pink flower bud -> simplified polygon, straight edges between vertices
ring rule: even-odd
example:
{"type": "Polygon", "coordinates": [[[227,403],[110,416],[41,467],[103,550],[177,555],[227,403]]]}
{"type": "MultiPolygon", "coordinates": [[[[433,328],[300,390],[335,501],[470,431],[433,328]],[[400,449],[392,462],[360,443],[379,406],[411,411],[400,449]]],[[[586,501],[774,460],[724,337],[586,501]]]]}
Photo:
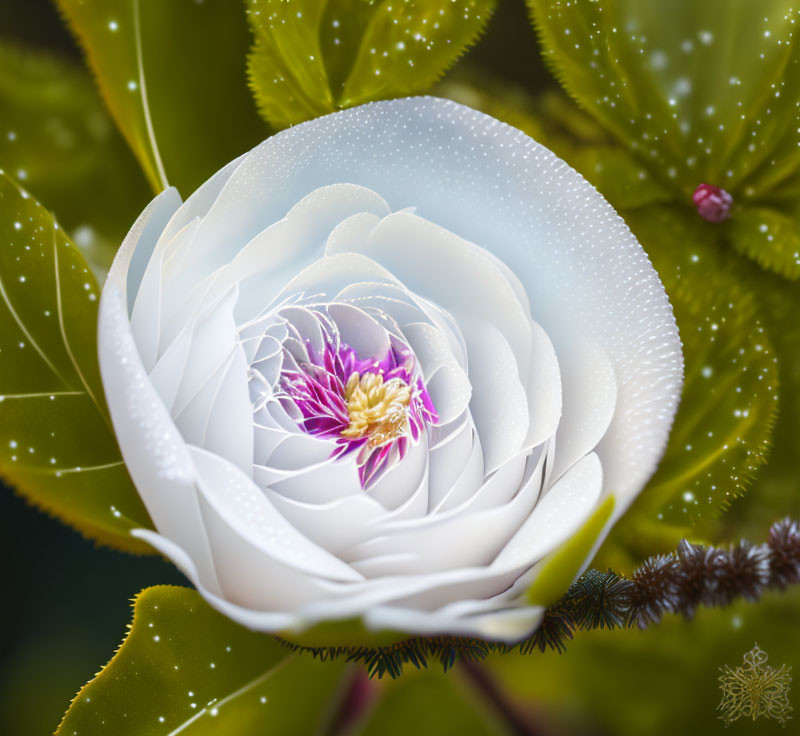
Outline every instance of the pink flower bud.
{"type": "Polygon", "coordinates": [[[698,186],[693,195],[692,199],[697,208],[699,214],[705,219],[710,222],[721,222],[729,216],[733,198],[728,192],[721,188],[705,183],[703,183],[698,186]]]}

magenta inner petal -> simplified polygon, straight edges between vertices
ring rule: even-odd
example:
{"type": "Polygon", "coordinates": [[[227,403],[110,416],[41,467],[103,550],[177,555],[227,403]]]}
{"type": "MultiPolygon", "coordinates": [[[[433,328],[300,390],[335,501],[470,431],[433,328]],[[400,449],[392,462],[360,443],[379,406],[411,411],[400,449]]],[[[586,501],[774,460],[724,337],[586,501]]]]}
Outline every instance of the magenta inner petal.
{"type": "Polygon", "coordinates": [[[336,440],[337,446],[331,457],[340,458],[355,452],[361,485],[365,489],[405,456],[410,442],[417,443],[428,426],[437,423],[439,418],[431,398],[417,369],[416,360],[412,350],[396,341],[382,359],[359,358],[354,349],[343,343],[326,343],[321,356],[306,339],[307,361],[297,361],[299,370],[285,369],[281,372],[276,396],[305,432],[311,435],[336,440]]]}

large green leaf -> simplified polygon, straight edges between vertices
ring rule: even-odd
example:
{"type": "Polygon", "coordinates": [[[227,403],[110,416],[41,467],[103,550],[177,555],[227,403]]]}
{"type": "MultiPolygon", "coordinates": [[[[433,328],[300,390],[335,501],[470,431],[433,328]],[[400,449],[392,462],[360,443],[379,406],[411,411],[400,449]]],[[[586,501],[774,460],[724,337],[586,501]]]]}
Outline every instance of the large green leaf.
{"type": "Polygon", "coordinates": [[[425,92],[479,35],[496,4],[496,0],[299,0],[289,3],[278,0],[247,0],[249,17],[255,40],[249,63],[251,85],[264,117],[277,127],[284,127],[343,108],[375,100],[425,92]]]}
{"type": "Polygon", "coordinates": [[[149,199],[150,193],[137,163],[106,112],[88,72],[70,59],[0,43],[0,167],[50,206],[93,264],[107,268],[128,227],[149,199]]]}
{"type": "Polygon", "coordinates": [[[656,206],[626,213],[626,219],[655,264],[672,303],[683,344],[685,363],[685,383],[682,399],[665,455],[654,477],[614,531],[613,541],[622,540],[639,555],[672,548],[682,536],[709,533],[713,519],[747,488],[757,467],[765,461],[776,413],[778,376],[776,357],[760,319],[753,293],[747,287],[747,271],[715,245],[715,226],[676,209],[656,206]]]}
{"type": "Polygon", "coordinates": [[[607,0],[603,2],[576,2],[568,0],[529,0],[544,48],[544,53],[567,90],[608,129],[632,149],[662,182],[672,185],[687,202],[697,184],[706,181],[749,199],[761,197],[795,169],[800,159],[797,97],[800,92],[800,54],[794,32],[798,11],[794,0],[673,0],[666,9],[662,0],[607,0]]]}
{"type": "Polygon", "coordinates": [[[797,198],[792,207],[780,209],[776,206],[753,206],[738,212],[735,217],[727,223],[726,234],[728,239],[737,251],[753,259],[765,267],[793,279],[800,278],[800,207],[797,198]]]}
{"type": "Polygon", "coordinates": [[[761,311],[772,342],[779,357],[780,396],[778,417],[774,429],[769,460],[758,472],[756,487],[735,505],[723,518],[726,538],[748,537],[758,538],[764,535],[764,531],[777,516],[787,514],[800,519],[800,494],[798,490],[798,472],[797,439],[800,434],[800,312],[800,289],[796,283],[789,282],[770,272],[759,271],[752,274],[761,311]]]}
{"type": "Polygon", "coordinates": [[[49,213],[31,195],[0,172],[0,385],[0,475],[27,498],[95,539],[127,550],[148,551],[148,547],[128,534],[130,528],[150,526],[149,519],[124,466],[109,419],[100,377],[96,348],[98,286],[83,257],[49,213]]]}
{"type": "Polygon", "coordinates": [[[249,37],[242,4],[229,0],[169,0],[57,0],[62,12],[84,48],[106,102],[119,127],[140,162],[153,188],[157,191],[172,183],[186,196],[216,170],[258,142],[266,134],[247,90],[245,63],[249,37]]]}
{"type": "Polygon", "coordinates": [[[435,93],[482,111],[521,130],[554,152],[579,171],[618,209],[627,209],[659,202],[669,202],[673,197],[672,192],[658,183],[633,153],[616,143],[596,122],[561,91],[549,88],[535,97],[522,88],[473,69],[459,69],[434,89],[435,93]]]}
{"type": "Polygon", "coordinates": [[[313,734],[330,713],[344,666],[342,662],[321,662],[308,655],[295,654],[271,636],[246,630],[213,610],[195,590],[174,586],[159,586],[146,589],[135,598],[133,622],[129,633],[113,658],[76,696],[55,736],[110,734],[117,736],[165,736],[180,733],[186,736],[199,736],[207,734],[305,736],[313,734]]]}

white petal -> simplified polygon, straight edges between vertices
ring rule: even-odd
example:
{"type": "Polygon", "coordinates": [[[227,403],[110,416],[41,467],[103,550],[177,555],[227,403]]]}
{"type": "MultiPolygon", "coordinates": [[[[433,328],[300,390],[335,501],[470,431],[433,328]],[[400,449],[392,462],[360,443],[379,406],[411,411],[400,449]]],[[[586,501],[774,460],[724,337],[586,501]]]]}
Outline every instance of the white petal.
{"type": "Polygon", "coordinates": [[[475,444],[473,438],[474,426],[467,413],[463,419],[447,433],[443,439],[434,443],[430,451],[430,508],[434,509],[440,504],[461,474],[468,462],[475,444]]]}
{"type": "Polygon", "coordinates": [[[279,631],[302,627],[302,621],[295,613],[278,611],[254,611],[227,601],[206,587],[201,579],[194,561],[184,549],[167,538],[148,529],[135,529],[130,534],[145,541],[170,560],[183,572],[209,604],[221,613],[243,625],[255,630],[268,631],[279,631]]]}
{"type": "Polygon", "coordinates": [[[286,581],[278,577],[270,579],[258,565],[276,564],[289,567],[313,577],[354,582],[362,578],[349,566],[313,543],[300,533],[277,512],[265,494],[243,473],[234,466],[213,454],[193,447],[191,451],[198,471],[197,485],[204,505],[204,514],[222,586],[232,567],[242,567],[242,573],[236,577],[246,582],[248,575],[253,586],[260,585],[282,588],[286,581]],[[219,561],[221,554],[229,561],[223,568],[219,561]]]}
{"type": "Polygon", "coordinates": [[[491,564],[494,570],[512,569],[529,565],[555,549],[571,537],[594,511],[600,496],[602,485],[602,467],[596,454],[590,454],[581,459],[550,488],[548,492],[537,504],[532,514],[491,564]]]}
{"type": "Polygon", "coordinates": [[[220,300],[214,302],[203,316],[187,326],[186,331],[192,336],[185,367],[175,401],[175,413],[179,414],[222,366],[229,360],[239,342],[238,334],[233,315],[238,293],[234,287],[220,300]]]}
{"type": "Polygon", "coordinates": [[[470,493],[460,492],[457,484],[437,511],[443,512],[458,508],[461,513],[487,509],[508,503],[520,490],[522,486],[528,459],[530,455],[521,454],[506,463],[484,480],[482,472],[479,480],[470,493]]]}
{"type": "Polygon", "coordinates": [[[318,464],[305,467],[302,471],[285,471],[267,467],[258,466],[254,467],[254,478],[257,484],[264,488],[268,487],[292,499],[307,503],[328,503],[353,494],[363,492],[355,463],[349,457],[337,460],[327,460],[318,464]]]}
{"type": "MultiPolygon", "coordinates": [[[[258,461],[258,463],[277,470],[303,471],[310,466],[326,462],[337,448],[334,440],[320,438],[300,432],[296,433],[282,432],[282,438],[267,455],[258,461]]],[[[262,438],[265,430],[261,429],[262,438]]]]}
{"type": "Polygon", "coordinates": [[[440,424],[448,423],[464,412],[469,404],[472,393],[472,386],[468,376],[449,347],[447,340],[441,329],[425,323],[416,322],[402,326],[403,333],[420,364],[428,391],[438,414],[440,424]]]}
{"type": "Polygon", "coordinates": [[[491,322],[476,322],[462,323],[462,331],[468,346],[469,374],[472,390],[470,410],[481,440],[487,473],[492,472],[521,451],[529,429],[530,421],[527,396],[521,383],[513,351],[501,332],[491,322]]]}
{"type": "MultiPolygon", "coordinates": [[[[452,509],[472,497],[481,486],[484,478],[484,459],[479,437],[477,433],[473,431],[469,433],[472,440],[472,447],[468,457],[462,465],[456,465],[454,469],[459,471],[456,478],[448,488],[441,487],[437,488],[437,494],[441,499],[430,511],[431,515],[452,509]]],[[[437,462],[442,462],[441,454],[437,458],[437,462]]],[[[439,450],[440,454],[443,448],[440,444],[439,450]]],[[[448,444],[443,447],[452,447],[448,444]]]]}
{"type": "Polygon", "coordinates": [[[154,277],[143,279],[134,300],[130,321],[132,333],[139,349],[139,353],[146,370],[151,371],[157,361],[160,327],[161,301],[161,277],[162,263],[161,254],[153,254],[150,262],[148,276],[151,272],[154,277]]]}
{"type": "Polygon", "coordinates": [[[384,218],[375,228],[368,241],[358,251],[378,262],[410,290],[444,308],[460,323],[465,320],[480,319],[491,322],[503,334],[521,365],[527,366],[530,358],[529,317],[515,290],[490,254],[437,225],[418,216],[406,213],[396,213],[384,218]]]}
{"type": "Polygon", "coordinates": [[[362,255],[350,253],[327,256],[316,261],[296,275],[278,294],[273,301],[277,303],[291,296],[299,294],[331,296],[342,291],[346,287],[359,282],[380,282],[402,286],[389,272],[374,261],[362,255]]]}
{"type": "Polygon", "coordinates": [[[251,222],[244,209],[236,209],[219,240],[208,240],[208,229],[213,226],[213,216],[205,219],[194,241],[189,265],[184,267],[181,277],[185,283],[193,284],[212,273],[215,268],[222,267],[218,288],[226,289],[230,284],[241,282],[242,300],[240,319],[246,319],[258,313],[259,295],[262,302],[262,309],[271,301],[277,291],[301,269],[323,254],[326,238],[338,223],[356,213],[388,214],[388,207],[379,195],[365,188],[344,183],[336,183],[313,191],[305,196],[277,221],[264,224],[262,232],[254,233],[250,242],[238,240],[238,235],[251,222]]]}
{"type": "Polygon", "coordinates": [[[287,325],[297,331],[297,334],[302,341],[308,340],[313,348],[318,354],[322,354],[326,343],[326,338],[323,332],[320,320],[316,313],[304,307],[296,306],[289,306],[281,309],[279,313],[280,318],[287,320],[287,325]]]}
{"type": "Polygon", "coordinates": [[[419,300],[404,287],[393,283],[361,281],[347,285],[334,297],[334,301],[352,303],[363,308],[367,306],[383,311],[401,326],[414,322],[430,321],[425,311],[419,304],[419,300]]]}
{"type": "Polygon", "coordinates": [[[606,432],[614,415],[617,399],[617,382],[612,365],[604,350],[590,343],[571,346],[562,357],[563,411],[556,438],[554,460],[550,481],[556,480],[579,459],[596,448],[606,432]]]}
{"type": "Polygon", "coordinates": [[[329,255],[344,252],[360,252],[375,227],[380,221],[381,217],[370,212],[362,212],[353,215],[343,220],[333,229],[326,242],[325,254],[329,255]]]}
{"type": "Polygon", "coordinates": [[[381,534],[342,552],[341,557],[363,572],[361,565],[372,558],[382,558],[385,562],[380,568],[372,560],[369,574],[387,576],[392,575],[427,574],[462,568],[488,566],[526,520],[534,509],[539,493],[539,476],[531,478],[529,485],[507,503],[485,509],[462,512],[457,509],[419,519],[397,521],[382,526],[381,534]],[[409,555],[400,561],[397,555],[409,555]]]}
{"type": "Polygon", "coordinates": [[[530,423],[527,436],[523,443],[523,447],[535,447],[554,435],[562,416],[562,385],[558,360],[551,342],[544,330],[536,323],[531,321],[532,355],[527,378],[526,389],[528,400],[528,411],[530,423]]]}
{"type": "Polygon", "coordinates": [[[209,413],[203,447],[234,464],[248,476],[252,475],[254,441],[253,436],[254,431],[252,409],[248,388],[247,365],[241,346],[237,346],[232,357],[209,413]]]}
{"type": "Polygon", "coordinates": [[[190,330],[184,330],[157,361],[149,374],[150,380],[165,406],[171,413],[183,379],[192,342],[192,334],[190,330]]]}
{"type": "MultiPolygon", "coordinates": [[[[164,278],[162,272],[168,259],[168,254],[174,254],[177,245],[182,247],[191,242],[199,222],[216,199],[224,184],[246,155],[245,154],[222,168],[193,193],[184,204],[171,213],[151,251],[141,254],[142,275],[132,294],[132,329],[142,352],[143,362],[148,370],[153,366],[159,343],[159,322],[161,318],[162,285],[164,278]]],[[[173,270],[175,266],[167,269],[166,276],[173,270]]]]}
{"type": "Polygon", "coordinates": [[[429,612],[411,608],[402,608],[398,606],[378,606],[366,612],[364,620],[368,627],[379,630],[401,631],[429,636],[439,634],[481,638],[485,640],[505,642],[511,644],[522,640],[531,634],[542,619],[544,608],[535,606],[513,607],[472,616],[450,615],[436,611],[429,612]]]}
{"type": "Polygon", "coordinates": [[[144,273],[160,235],[170,218],[181,205],[180,196],[173,187],[165,190],[152,200],[136,221],[127,235],[123,244],[131,248],[126,257],[119,261],[119,266],[125,270],[125,294],[127,309],[130,314],[144,273]]]}
{"type": "MultiPolygon", "coordinates": [[[[253,179],[253,167],[260,165],[254,153],[260,146],[248,154],[242,165],[226,184],[221,195],[205,218],[196,242],[196,262],[205,262],[208,254],[214,252],[216,265],[229,262],[245,244],[254,240],[262,231],[285,218],[293,221],[300,232],[311,234],[318,245],[322,245],[337,223],[356,213],[368,212],[384,217],[390,211],[380,194],[342,179],[315,186],[297,189],[275,209],[273,202],[259,199],[260,182],[253,179]]],[[[281,178],[281,173],[277,170],[272,174],[281,178]]],[[[288,161],[283,161],[281,168],[285,167],[288,161]]]]}
{"type": "MultiPolygon", "coordinates": [[[[383,617],[384,608],[397,608],[389,604],[393,593],[399,596],[415,596],[421,600],[438,586],[443,586],[445,598],[463,601],[463,607],[486,612],[487,617],[495,600],[476,600],[470,605],[469,594],[496,596],[497,605],[512,610],[505,590],[512,590],[513,577],[473,570],[460,570],[430,576],[343,584],[352,590],[352,595],[343,599],[331,599],[289,612],[248,608],[225,600],[206,588],[200,579],[193,561],[184,550],[164,537],[148,530],[134,530],[131,534],[148,542],[170,559],[184,572],[207,601],[216,609],[233,620],[253,630],[270,632],[299,631],[321,620],[346,619],[361,615],[369,627],[376,630],[385,630],[389,620],[383,617]],[[466,596],[457,595],[461,590],[467,591],[466,596]],[[485,593],[492,588],[495,593],[485,593]]],[[[481,627],[479,636],[512,642],[524,636],[516,626],[507,628],[501,624],[502,614],[498,620],[499,629],[490,624],[481,627]]],[[[443,629],[431,628],[426,633],[448,633],[448,627],[453,624],[454,616],[448,614],[448,608],[440,604],[438,617],[443,629]]],[[[531,629],[537,623],[532,620],[531,629]]]]}
{"type": "Polygon", "coordinates": [[[427,438],[423,433],[418,443],[411,443],[404,458],[392,467],[371,487],[366,491],[369,495],[383,505],[387,510],[394,510],[406,503],[412,495],[420,490],[420,484],[425,484],[424,494],[427,500],[428,472],[428,462],[429,458],[427,438]]]}
{"type": "Polygon", "coordinates": [[[267,489],[267,495],[275,507],[287,520],[290,524],[315,543],[334,554],[338,554],[343,549],[354,545],[373,535],[378,521],[387,516],[387,511],[382,505],[365,494],[356,494],[325,504],[302,503],[267,489]]]}
{"type": "Polygon", "coordinates": [[[328,313],[335,323],[342,342],[354,349],[359,358],[364,359],[370,357],[381,360],[386,356],[390,348],[389,336],[384,328],[362,310],[354,306],[343,303],[332,303],[327,308],[328,313]]]}
{"type": "Polygon", "coordinates": [[[181,230],[192,220],[205,217],[218,197],[224,186],[242,162],[247,158],[248,154],[243,154],[226,165],[213,175],[192,194],[175,214],[164,229],[163,240],[168,243],[177,232],[181,230]]]}

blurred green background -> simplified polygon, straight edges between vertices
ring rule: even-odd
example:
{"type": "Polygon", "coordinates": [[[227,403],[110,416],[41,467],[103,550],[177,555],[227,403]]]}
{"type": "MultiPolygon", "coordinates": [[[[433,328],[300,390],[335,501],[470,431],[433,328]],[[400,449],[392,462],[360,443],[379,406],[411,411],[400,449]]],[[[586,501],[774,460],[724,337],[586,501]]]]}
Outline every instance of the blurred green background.
{"type": "MultiPolygon", "coordinates": [[[[476,696],[448,690],[437,671],[408,677],[401,686],[382,683],[387,693],[384,706],[368,733],[404,733],[415,726],[401,723],[398,715],[412,710],[436,734],[508,733],[598,735],[723,733],[715,708],[720,698],[717,679],[722,664],[737,665],[756,642],[770,655],[770,664],[800,667],[800,590],[769,595],[757,606],[743,602],[725,610],[702,610],[693,623],[673,617],[648,631],[578,633],[565,654],[493,656],[485,668],[509,699],[491,707],[517,709],[528,725],[515,727],[513,719],[478,718],[467,706],[476,696]]],[[[185,582],[173,566],[155,557],[136,557],[100,547],[29,505],[7,488],[0,497],[0,539],[5,587],[0,615],[0,733],[22,736],[52,733],[77,689],[94,675],[118,645],[130,620],[130,600],[143,586],[185,582]]],[[[761,542],[770,523],[784,514],[800,514],[800,494],[796,490],[797,418],[800,414],[800,348],[797,286],[746,261],[738,265],[755,291],[781,357],[782,412],[772,439],[773,457],[751,492],[738,501],[711,536],[721,538],[745,535],[761,542]]],[[[97,93],[85,88],[79,112],[96,110],[106,159],[79,162],[101,201],[91,201],[79,187],[66,198],[62,178],[72,175],[70,171],[24,171],[27,187],[59,216],[84,248],[106,252],[124,233],[151,196],[144,177],[118,133],[110,126],[97,93]],[[91,203],[99,213],[92,232],[84,228],[84,209],[91,203]]],[[[502,0],[486,33],[465,58],[469,68],[519,86],[525,96],[540,100],[559,88],[545,65],[523,0],[502,0]]],[[[0,43],[24,46],[65,60],[64,75],[83,57],[50,0],[0,0],[0,43]]],[[[608,145],[575,109],[559,109],[542,132],[555,140],[563,133],[561,120],[570,122],[572,136],[594,146],[608,145]]],[[[636,562],[646,545],[632,531],[622,545],[629,557],[609,550],[609,561],[636,562]]],[[[778,733],[777,722],[737,722],[727,734],[778,733]]],[[[24,91],[32,98],[60,92],[36,87],[37,71],[32,70],[24,91]]],[[[460,687],[470,680],[457,670],[449,675],[460,687]]],[[[463,63],[453,79],[461,79],[463,63]]],[[[271,131],[263,122],[263,138],[271,131]]],[[[800,732],[792,724],[784,732],[800,732]]]]}

